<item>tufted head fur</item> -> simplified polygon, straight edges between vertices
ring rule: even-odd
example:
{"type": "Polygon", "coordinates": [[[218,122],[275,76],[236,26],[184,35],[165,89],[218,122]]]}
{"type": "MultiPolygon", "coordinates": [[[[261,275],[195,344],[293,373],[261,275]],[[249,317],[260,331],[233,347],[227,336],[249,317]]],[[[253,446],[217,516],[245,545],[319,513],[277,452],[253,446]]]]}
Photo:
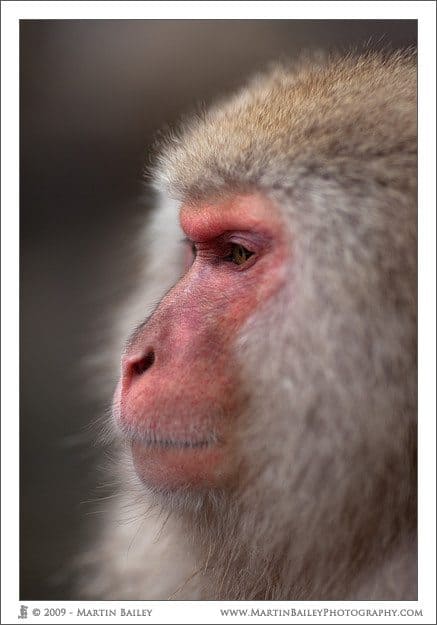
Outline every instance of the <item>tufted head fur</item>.
{"type": "Polygon", "coordinates": [[[292,189],[300,179],[310,176],[339,179],[355,185],[359,182],[394,185],[399,188],[414,182],[401,174],[403,163],[414,164],[416,135],[416,71],[414,54],[398,53],[384,57],[370,53],[362,57],[333,57],[322,62],[303,61],[289,66],[277,66],[268,74],[255,77],[242,91],[182,125],[180,130],[169,135],[158,155],[154,179],[157,187],[178,200],[185,201],[237,189],[292,189]]]}

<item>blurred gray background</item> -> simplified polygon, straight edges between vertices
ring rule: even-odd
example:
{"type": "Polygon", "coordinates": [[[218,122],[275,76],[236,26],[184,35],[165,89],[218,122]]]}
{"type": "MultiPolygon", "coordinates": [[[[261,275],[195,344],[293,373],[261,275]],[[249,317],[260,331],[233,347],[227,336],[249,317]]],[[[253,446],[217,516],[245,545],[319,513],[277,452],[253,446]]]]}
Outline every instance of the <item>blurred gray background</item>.
{"type": "Polygon", "coordinates": [[[296,56],[302,50],[315,48],[347,50],[367,44],[373,48],[396,48],[416,44],[416,21],[196,20],[25,20],[20,25],[21,131],[21,269],[21,550],[21,599],[74,599],[67,563],[96,535],[94,506],[86,502],[96,498],[101,452],[86,427],[109,406],[110,392],[100,389],[97,367],[82,362],[100,349],[112,304],[125,296],[130,277],[135,273],[135,262],[128,243],[153,201],[141,184],[141,172],[147,152],[158,130],[175,123],[180,116],[238,86],[251,72],[263,68],[269,61],[296,56]]]}

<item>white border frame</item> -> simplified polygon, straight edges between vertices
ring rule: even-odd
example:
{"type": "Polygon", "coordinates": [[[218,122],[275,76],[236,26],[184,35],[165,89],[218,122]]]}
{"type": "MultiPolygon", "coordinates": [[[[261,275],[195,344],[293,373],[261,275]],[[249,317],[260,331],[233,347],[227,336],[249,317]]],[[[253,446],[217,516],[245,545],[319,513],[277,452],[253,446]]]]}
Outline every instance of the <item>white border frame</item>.
{"type": "MultiPolygon", "coordinates": [[[[206,623],[235,622],[235,617],[221,617],[220,609],[231,607],[242,609],[247,606],[268,609],[291,608],[308,610],[384,609],[423,609],[423,617],[385,615],[374,620],[379,623],[435,623],[435,492],[435,416],[436,273],[435,118],[436,35],[434,2],[134,2],[36,2],[2,2],[2,309],[2,553],[2,622],[18,623],[19,600],[18,595],[19,560],[18,477],[19,440],[18,436],[19,392],[18,380],[19,300],[18,280],[19,252],[19,19],[164,19],[170,15],[175,19],[247,19],[250,3],[250,19],[312,19],[316,14],[318,19],[418,19],[419,45],[418,61],[419,75],[419,392],[419,601],[397,603],[375,602],[142,602],[90,602],[89,608],[124,608],[153,609],[153,619],[123,618],[123,622],[184,623],[206,623]]],[[[120,617],[76,617],[67,613],[87,603],[51,602],[25,602],[29,607],[29,622],[48,622],[42,617],[31,616],[32,609],[61,606],[68,608],[65,622],[120,622],[120,617]]],[[[270,615],[268,622],[351,623],[370,623],[371,616],[321,615],[292,618],[270,615]]],[[[260,622],[266,618],[238,617],[238,622],[260,622]]]]}

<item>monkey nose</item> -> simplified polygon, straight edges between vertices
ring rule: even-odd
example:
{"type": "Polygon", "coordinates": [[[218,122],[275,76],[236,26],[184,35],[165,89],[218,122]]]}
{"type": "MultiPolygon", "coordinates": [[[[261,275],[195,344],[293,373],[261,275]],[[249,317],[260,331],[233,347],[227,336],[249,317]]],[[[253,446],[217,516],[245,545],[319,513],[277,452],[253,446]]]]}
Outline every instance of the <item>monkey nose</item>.
{"type": "Polygon", "coordinates": [[[155,361],[155,353],[153,348],[149,348],[143,355],[129,356],[125,357],[122,362],[122,369],[123,387],[125,387],[131,383],[136,378],[141,376],[152,367],[155,361]]]}

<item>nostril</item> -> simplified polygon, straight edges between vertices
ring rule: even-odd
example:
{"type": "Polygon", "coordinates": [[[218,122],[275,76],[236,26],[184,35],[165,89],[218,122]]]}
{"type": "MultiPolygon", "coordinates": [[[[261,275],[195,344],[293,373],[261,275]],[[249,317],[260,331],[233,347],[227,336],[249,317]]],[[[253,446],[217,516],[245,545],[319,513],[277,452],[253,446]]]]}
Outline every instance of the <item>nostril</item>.
{"type": "Polygon", "coordinates": [[[155,358],[155,354],[153,349],[150,349],[144,357],[137,361],[132,364],[132,371],[134,375],[142,375],[146,371],[154,364],[155,358]]]}

